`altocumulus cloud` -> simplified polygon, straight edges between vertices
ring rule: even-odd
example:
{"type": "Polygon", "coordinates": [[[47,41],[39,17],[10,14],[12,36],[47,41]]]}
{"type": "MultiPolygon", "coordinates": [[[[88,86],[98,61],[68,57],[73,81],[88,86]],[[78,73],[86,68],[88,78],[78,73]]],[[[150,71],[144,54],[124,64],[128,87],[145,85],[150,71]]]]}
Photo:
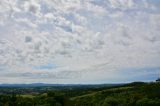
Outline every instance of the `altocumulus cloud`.
{"type": "Polygon", "coordinates": [[[119,82],[139,80],[152,80],[157,76],[153,74],[158,72],[160,65],[160,30],[159,32],[160,24],[160,2],[157,0],[7,0],[1,0],[0,3],[0,83],[28,83],[35,82],[58,83],[96,83],[119,82]],[[132,73],[133,74],[125,75],[128,73],[132,73]]]}

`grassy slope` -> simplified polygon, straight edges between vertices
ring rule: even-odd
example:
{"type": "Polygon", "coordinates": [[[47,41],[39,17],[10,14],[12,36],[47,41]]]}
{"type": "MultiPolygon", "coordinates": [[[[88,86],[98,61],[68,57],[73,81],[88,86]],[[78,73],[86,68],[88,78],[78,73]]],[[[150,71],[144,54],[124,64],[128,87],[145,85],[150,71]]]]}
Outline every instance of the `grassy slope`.
{"type": "Polygon", "coordinates": [[[106,89],[99,91],[87,94],[83,95],[70,98],[70,100],[74,100],[83,98],[97,95],[103,93],[110,91],[113,92],[111,91],[115,92],[120,90],[124,91],[122,90],[128,90],[133,88],[134,87],[129,87],[125,86],[127,87],[122,87],[114,88],[106,89]]]}
{"type": "MultiPolygon", "coordinates": [[[[79,106],[112,106],[110,105],[106,105],[106,103],[104,103],[110,99],[110,101],[115,102],[119,103],[118,104],[122,103],[124,105],[129,106],[138,104],[139,101],[141,100],[141,101],[145,98],[147,98],[146,102],[147,101],[152,100],[159,101],[160,101],[160,83],[132,83],[130,84],[118,87],[112,88],[106,89],[108,88],[98,91],[92,93],[79,96],[74,97],[70,99],[72,102],[74,106],[78,105],[79,106]],[[114,100],[115,98],[115,101],[114,100]]],[[[157,102],[158,106],[160,102],[157,102]]],[[[155,101],[151,101],[153,102],[155,101]]],[[[149,106],[151,106],[150,104],[149,106]]]]}

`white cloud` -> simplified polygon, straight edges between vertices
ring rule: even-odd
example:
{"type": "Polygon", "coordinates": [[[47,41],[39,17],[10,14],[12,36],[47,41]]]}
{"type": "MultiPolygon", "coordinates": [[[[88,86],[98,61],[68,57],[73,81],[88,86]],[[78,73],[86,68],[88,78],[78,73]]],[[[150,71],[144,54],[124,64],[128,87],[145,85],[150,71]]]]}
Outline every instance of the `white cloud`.
{"type": "Polygon", "coordinates": [[[139,1],[133,0],[109,0],[105,1],[101,0],[98,1],[94,0],[53,0],[40,1],[36,0],[25,0],[27,1],[15,0],[14,2],[2,0],[0,4],[0,69],[6,70],[4,77],[0,79],[2,83],[4,79],[12,78],[16,83],[18,75],[22,78],[24,77],[27,82],[31,82],[42,81],[49,82],[58,79],[59,83],[65,83],[69,82],[73,83],[72,80],[76,80],[75,83],[86,81],[107,80],[115,78],[118,70],[134,67],[159,67],[160,39],[159,32],[160,22],[159,24],[160,14],[159,6],[153,2],[149,2],[146,0],[139,1]],[[46,71],[32,68],[35,66],[42,65],[48,63],[52,63],[59,67],[46,71]],[[8,68],[1,68],[1,65],[8,68]]]}

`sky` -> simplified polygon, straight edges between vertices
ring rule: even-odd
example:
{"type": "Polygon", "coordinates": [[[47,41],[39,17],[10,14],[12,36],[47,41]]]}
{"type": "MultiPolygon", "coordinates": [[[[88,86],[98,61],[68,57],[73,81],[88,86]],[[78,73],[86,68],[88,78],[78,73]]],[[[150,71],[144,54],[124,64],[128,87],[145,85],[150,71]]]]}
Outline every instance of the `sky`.
{"type": "Polygon", "coordinates": [[[158,73],[160,73],[160,0],[0,0],[0,83],[41,83],[64,84],[89,84],[112,83],[122,83],[136,81],[154,81],[158,77],[158,73]]]}

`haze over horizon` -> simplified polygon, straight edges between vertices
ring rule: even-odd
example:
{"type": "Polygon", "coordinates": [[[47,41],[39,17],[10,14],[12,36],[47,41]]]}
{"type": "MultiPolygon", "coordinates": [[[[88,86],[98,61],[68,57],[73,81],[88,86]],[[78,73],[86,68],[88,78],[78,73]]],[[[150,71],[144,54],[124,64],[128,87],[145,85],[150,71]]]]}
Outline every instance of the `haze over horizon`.
{"type": "Polygon", "coordinates": [[[110,83],[114,83],[138,81],[151,81],[156,80],[160,71],[160,0],[1,0],[0,3],[0,83],[42,83],[65,84],[79,84],[110,83]]]}

